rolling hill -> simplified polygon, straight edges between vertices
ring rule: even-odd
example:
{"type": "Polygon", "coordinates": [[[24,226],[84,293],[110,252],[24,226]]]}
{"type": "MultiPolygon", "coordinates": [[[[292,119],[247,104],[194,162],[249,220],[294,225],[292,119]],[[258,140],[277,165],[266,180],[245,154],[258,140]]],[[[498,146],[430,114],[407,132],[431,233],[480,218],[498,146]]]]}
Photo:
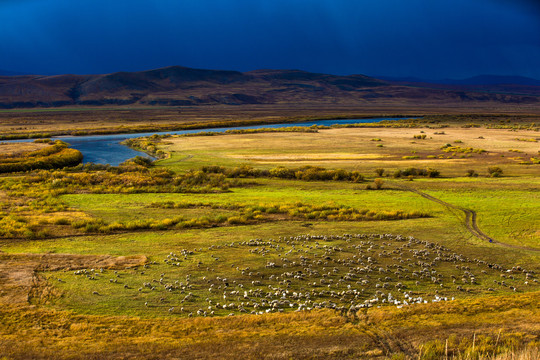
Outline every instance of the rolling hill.
{"type": "Polygon", "coordinates": [[[136,105],[187,106],[222,104],[232,105],[253,104],[345,104],[350,105],[375,104],[418,103],[441,104],[469,102],[474,103],[537,104],[540,98],[540,86],[530,83],[507,84],[491,83],[473,85],[469,83],[449,84],[434,84],[410,81],[383,80],[361,75],[340,76],[295,70],[259,70],[247,72],[195,69],[177,66],[137,72],[121,72],[99,75],[66,75],[44,76],[34,75],[0,76],[0,108],[20,108],[69,106],[136,105]]]}

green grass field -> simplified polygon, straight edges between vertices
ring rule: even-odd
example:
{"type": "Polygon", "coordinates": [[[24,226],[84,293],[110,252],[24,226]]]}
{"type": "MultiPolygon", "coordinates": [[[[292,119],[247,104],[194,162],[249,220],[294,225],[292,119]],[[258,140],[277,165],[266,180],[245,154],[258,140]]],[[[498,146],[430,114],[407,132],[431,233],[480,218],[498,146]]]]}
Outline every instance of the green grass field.
{"type": "Polygon", "coordinates": [[[539,143],[514,139],[536,137],[535,131],[482,130],[483,139],[472,129],[448,127],[442,140],[429,129],[333,129],[310,133],[273,133],[167,138],[155,144],[170,157],[157,161],[152,170],[137,166],[112,173],[105,170],[69,170],[8,175],[1,178],[0,201],[4,230],[0,243],[0,255],[18,271],[0,266],[0,301],[5,307],[0,313],[0,347],[9,359],[24,358],[24,353],[13,344],[24,333],[27,354],[39,359],[37,348],[44,346],[43,356],[65,358],[78,342],[94,342],[89,353],[81,352],[77,359],[94,352],[108,358],[175,357],[180,350],[196,358],[213,358],[224,345],[249,358],[257,358],[251,346],[277,358],[437,358],[443,342],[451,340],[452,351],[467,351],[477,357],[520,348],[535,348],[540,340],[537,274],[540,270],[540,164],[523,165],[505,155],[510,146],[534,157],[539,143]],[[266,176],[232,179],[222,175],[209,176],[196,171],[207,165],[234,166],[249,165],[256,169],[297,168],[307,165],[359,171],[366,179],[361,182],[282,179],[266,176]],[[459,146],[485,147],[489,153],[438,158],[447,139],[460,139],[459,146]],[[120,257],[144,255],[147,263],[129,267],[97,265],[99,257],[120,257]],[[476,236],[466,227],[465,214],[458,206],[476,212],[478,228],[495,240],[493,244],[476,236]],[[396,171],[413,167],[438,169],[440,177],[407,176],[393,177],[396,171]],[[54,253],[76,258],[78,262],[51,263],[54,253]],[[487,177],[487,167],[502,167],[502,177],[487,177]],[[469,340],[482,335],[485,353],[480,352],[469,340]],[[100,331],[117,332],[118,336],[109,346],[100,331]],[[417,190],[454,206],[448,207],[409,190],[417,190]],[[42,254],[40,259],[25,260],[22,254],[42,254]],[[376,178],[382,179],[380,190],[370,190],[376,178]],[[467,169],[476,169],[479,177],[465,177],[467,169]],[[158,338],[176,339],[176,345],[159,342],[158,338]],[[422,131],[428,134],[425,140],[412,138],[422,131]],[[281,347],[262,338],[285,342],[281,347]],[[115,181],[109,192],[104,184],[115,181]],[[22,294],[23,302],[10,300],[22,294]],[[140,221],[146,222],[144,226],[129,226],[140,221]],[[384,169],[382,176],[375,174],[377,168],[384,169]],[[35,333],[41,327],[46,335],[35,333]]]}

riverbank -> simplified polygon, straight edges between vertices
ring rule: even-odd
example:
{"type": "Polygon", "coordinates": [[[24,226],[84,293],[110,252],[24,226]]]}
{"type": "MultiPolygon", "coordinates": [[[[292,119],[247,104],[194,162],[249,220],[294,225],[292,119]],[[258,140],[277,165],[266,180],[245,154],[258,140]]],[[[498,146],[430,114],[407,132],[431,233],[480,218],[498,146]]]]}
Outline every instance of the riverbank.
{"type": "MultiPolygon", "coordinates": [[[[67,136],[115,135],[122,134],[138,134],[175,131],[207,129],[216,128],[229,128],[243,126],[248,126],[303,123],[307,121],[330,120],[357,119],[365,119],[380,118],[381,116],[372,115],[342,114],[343,115],[323,116],[301,116],[229,120],[220,120],[189,122],[161,123],[148,125],[148,123],[136,125],[125,125],[109,127],[99,127],[82,129],[78,128],[55,129],[51,128],[44,131],[18,131],[7,133],[0,132],[0,140],[34,139],[67,136]]],[[[383,118],[410,118],[401,114],[391,116],[383,116],[383,118]]]]}
{"type": "Polygon", "coordinates": [[[101,135],[105,134],[168,131],[196,128],[296,122],[318,119],[370,118],[391,117],[411,117],[428,116],[433,120],[463,124],[473,120],[477,125],[486,122],[512,119],[512,124],[538,122],[538,111],[522,104],[518,107],[513,105],[492,107],[492,106],[479,107],[467,103],[467,107],[435,106],[412,106],[405,104],[401,106],[376,106],[368,102],[360,106],[349,106],[342,104],[309,105],[305,104],[297,105],[277,104],[270,105],[214,106],[148,107],[122,106],[106,108],[81,108],[25,109],[0,111],[0,136],[10,135],[10,139],[44,136],[70,136],[75,133],[101,135]]]}
{"type": "MultiPolygon", "coordinates": [[[[128,159],[138,156],[147,156],[148,151],[143,152],[127,147],[121,143],[125,140],[142,137],[147,137],[155,135],[182,135],[204,133],[224,133],[232,131],[246,131],[269,128],[273,129],[288,128],[297,128],[302,127],[306,128],[314,126],[356,126],[359,124],[363,124],[367,126],[375,123],[390,126],[397,120],[402,120],[401,116],[396,118],[373,118],[318,120],[310,119],[309,121],[297,122],[288,122],[259,125],[248,125],[238,126],[218,127],[210,128],[208,127],[171,131],[119,134],[95,135],[83,135],[68,137],[53,137],[53,139],[60,139],[70,144],[72,148],[79,150],[84,156],[83,162],[88,163],[111,164],[109,165],[116,166],[128,159]]],[[[410,127],[412,123],[408,122],[403,126],[410,127]]],[[[24,140],[11,140],[14,141],[26,141],[24,140]]],[[[413,122],[417,120],[412,119],[413,122]]]]}

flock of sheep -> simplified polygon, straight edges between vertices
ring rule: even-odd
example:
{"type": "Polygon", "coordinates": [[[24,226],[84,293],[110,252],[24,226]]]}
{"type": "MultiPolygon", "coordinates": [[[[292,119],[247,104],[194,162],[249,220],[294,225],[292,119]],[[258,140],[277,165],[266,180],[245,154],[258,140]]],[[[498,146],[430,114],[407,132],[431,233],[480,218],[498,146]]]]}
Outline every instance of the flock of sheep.
{"type": "Polygon", "coordinates": [[[462,294],[509,291],[519,291],[525,287],[537,286],[538,282],[533,272],[517,267],[507,269],[500,265],[466,257],[439,245],[414,238],[388,234],[346,234],[341,236],[305,235],[264,240],[255,239],[194,249],[178,249],[137,269],[118,271],[88,269],[75,271],[73,281],[84,278],[95,281],[91,295],[105,302],[107,297],[123,297],[127,303],[139,308],[141,313],[152,311],[192,317],[234,315],[245,313],[256,314],[329,308],[345,313],[354,313],[361,309],[376,306],[406,306],[422,303],[454,300],[462,294]]]}

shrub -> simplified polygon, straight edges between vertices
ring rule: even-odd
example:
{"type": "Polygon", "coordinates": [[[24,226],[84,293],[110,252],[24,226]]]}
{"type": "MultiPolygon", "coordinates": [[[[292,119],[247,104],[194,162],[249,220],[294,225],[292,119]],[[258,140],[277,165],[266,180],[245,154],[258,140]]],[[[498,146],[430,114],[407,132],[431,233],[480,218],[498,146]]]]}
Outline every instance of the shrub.
{"type": "Polygon", "coordinates": [[[499,177],[503,174],[503,170],[499,167],[488,167],[488,172],[491,177],[499,177]]]}
{"type": "Polygon", "coordinates": [[[255,169],[247,165],[233,168],[227,168],[219,166],[205,166],[200,169],[204,173],[213,173],[222,174],[230,178],[257,177],[272,177],[284,179],[297,179],[307,181],[343,181],[360,182],[365,179],[358,171],[348,171],[343,169],[329,170],[320,167],[310,166],[306,166],[299,168],[288,168],[281,166],[268,170],[255,169]]]}
{"type": "Polygon", "coordinates": [[[71,223],[70,219],[66,218],[59,218],[55,220],[54,219],[54,224],[57,225],[69,225],[71,223]]]}
{"type": "Polygon", "coordinates": [[[55,142],[50,139],[46,138],[44,139],[37,139],[32,142],[37,143],[39,143],[54,144],[54,143],[55,142]]]}
{"type": "Polygon", "coordinates": [[[380,189],[381,189],[384,183],[384,181],[382,179],[378,178],[377,177],[374,181],[374,185],[375,189],[379,190],[380,189]]]}
{"type": "Polygon", "coordinates": [[[486,152],[486,150],[478,148],[466,147],[466,148],[458,146],[452,146],[451,144],[447,144],[440,148],[445,152],[450,153],[474,153],[481,154],[486,152]]]}
{"type": "Polygon", "coordinates": [[[137,165],[145,167],[149,167],[153,165],[152,160],[149,158],[140,156],[136,156],[136,157],[127,160],[120,165],[122,166],[137,165]]]}
{"type": "Polygon", "coordinates": [[[270,170],[270,176],[280,178],[289,179],[293,179],[295,176],[295,172],[296,171],[280,166],[270,170]]]}
{"type": "Polygon", "coordinates": [[[435,169],[429,168],[427,170],[427,177],[432,178],[439,177],[441,172],[435,169]]]}
{"type": "Polygon", "coordinates": [[[234,225],[246,224],[247,220],[246,218],[239,216],[232,216],[233,217],[229,217],[227,220],[229,224],[234,225]]]}
{"type": "Polygon", "coordinates": [[[67,144],[57,140],[53,145],[37,151],[29,152],[13,158],[4,159],[0,165],[0,173],[19,172],[40,169],[57,169],[71,166],[75,166],[82,162],[83,157],[79,150],[67,148],[67,144]]]}

